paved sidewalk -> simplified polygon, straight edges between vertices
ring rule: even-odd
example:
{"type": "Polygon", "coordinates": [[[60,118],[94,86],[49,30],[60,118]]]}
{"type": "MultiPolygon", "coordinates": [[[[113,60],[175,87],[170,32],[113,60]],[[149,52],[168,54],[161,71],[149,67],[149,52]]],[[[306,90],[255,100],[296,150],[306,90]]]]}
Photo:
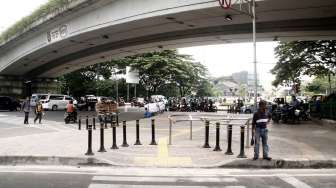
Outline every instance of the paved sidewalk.
{"type": "MultiPolygon", "coordinates": [[[[24,158],[27,156],[40,157],[39,160],[44,160],[44,164],[49,160],[53,164],[57,164],[57,160],[61,164],[67,164],[61,159],[80,159],[78,163],[84,163],[83,160],[90,161],[92,157],[96,159],[95,163],[126,166],[174,167],[253,167],[276,168],[296,166],[309,167],[309,165],[316,167],[330,167],[330,165],[336,166],[336,129],[328,127],[322,127],[311,122],[304,123],[297,125],[271,125],[269,128],[269,135],[270,155],[274,160],[271,162],[260,160],[256,161],[252,161],[253,153],[253,148],[244,148],[248,159],[238,159],[240,140],[240,130],[239,126],[234,126],[233,131],[233,141],[232,148],[234,155],[224,155],[227,148],[227,135],[225,126],[221,128],[220,142],[222,151],[218,152],[213,151],[215,143],[215,127],[210,126],[210,144],[212,148],[206,149],[201,147],[204,143],[204,122],[193,122],[193,139],[189,140],[189,123],[180,123],[173,126],[173,145],[168,145],[169,122],[167,117],[169,113],[165,113],[156,117],[156,142],[159,144],[155,146],[150,145],[151,139],[150,119],[141,120],[140,139],[143,145],[138,146],[134,146],[135,140],[135,121],[127,122],[127,140],[130,147],[121,147],[122,141],[122,127],[117,127],[117,141],[119,148],[118,150],[111,150],[112,140],[112,132],[111,128],[105,130],[105,147],[108,152],[102,153],[96,152],[99,148],[99,128],[93,132],[93,151],[96,155],[89,157],[84,155],[87,149],[87,130],[77,130],[77,125],[67,125],[50,121],[46,121],[41,125],[19,126],[26,129],[41,129],[46,130],[27,135],[12,136],[8,137],[4,136],[0,137],[0,165],[33,163],[39,163],[30,158],[24,158]]],[[[21,123],[0,116],[0,126],[4,125],[7,121],[13,125],[21,123]]],[[[77,164],[73,160],[70,164],[77,164]]]]}

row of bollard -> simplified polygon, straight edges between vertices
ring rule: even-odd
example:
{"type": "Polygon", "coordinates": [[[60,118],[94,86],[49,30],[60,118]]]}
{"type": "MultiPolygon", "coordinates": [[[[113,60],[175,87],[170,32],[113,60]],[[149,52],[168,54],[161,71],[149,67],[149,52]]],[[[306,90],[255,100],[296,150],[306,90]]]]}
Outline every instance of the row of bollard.
{"type": "MultiPolygon", "coordinates": [[[[87,151],[84,155],[94,155],[93,151],[92,150],[92,135],[93,127],[95,130],[95,118],[92,119],[93,125],[89,124],[89,121],[87,117],[86,121],[86,125],[88,132],[88,147],[87,151]]],[[[116,117],[112,118],[111,116],[112,139],[112,144],[111,149],[115,150],[120,148],[117,145],[116,139],[117,139],[116,135],[117,119],[116,117]]],[[[106,150],[104,144],[104,131],[107,127],[107,122],[106,117],[105,117],[103,122],[100,127],[100,148],[97,152],[106,152],[106,150]]],[[[123,121],[123,142],[121,146],[124,147],[128,147],[129,145],[127,142],[127,134],[126,121],[123,121]]],[[[142,145],[140,141],[140,125],[139,120],[136,120],[136,140],[134,144],[135,145],[142,145]]],[[[155,138],[155,119],[152,119],[151,122],[152,135],[152,139],[150,145],[157,145],[155,138]]],[[[80,131],[81,127],[81,121],[79,118],[79,124],[78,122],[79,129],[80,131]]]]}
{"type": "MultiPolygon", "coordinates": [[[[246,157],[244,149],[245,134],[245,126],[241,125],[243,126],[240,126],[240,154],[236,157],[239,158],[246,158],[246,157]]],[[[227,128],[227,141],[228,139],[227,146],[227,151],[224,153],[227,155],[231,155],[235,154],[232,151],[232,125],[228,125],[227,128]]],[[[213,151],[222,151],[220,147],[220,124],[218,121],[216,124],[216,143],[215,147],[213,151]]],[[[203,147],[204,148],[211,148],[211,146],[209,144],[209,133],[210,123],[211,122],[207,121],[205,123],[205,141],[203,147]]]]}
{"type": "MultiPolygon", "coordinates": [[[[78,130],[81,130],[82,128],[82,121],[81,117],[79,117],[78,122],[78,130]]],[[[94,116],[92,119],[92,126],[95,131],[96,129],[96,119],[94,116]]],[[[86,121],[85,125],[86,123],[86,130],[88,130],[89,126],[89,116],[86,116],[85,123],[86,121]]],[[[107,128],[107,116],[104,116],[104,124],[106,130],[107,128]]],[[[117,123],[119,123],[118,118],[118,116],[116,116],[110,115],[111,121],[112,119],[112,117],[116,117],[117,119],[117,123]]]]}

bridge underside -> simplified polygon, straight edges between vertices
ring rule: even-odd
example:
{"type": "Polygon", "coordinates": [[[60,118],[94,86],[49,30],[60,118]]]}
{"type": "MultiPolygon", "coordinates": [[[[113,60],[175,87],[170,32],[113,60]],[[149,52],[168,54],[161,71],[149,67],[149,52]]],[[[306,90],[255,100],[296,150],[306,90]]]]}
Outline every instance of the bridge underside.
{"type": "MultiPolygon", "coordinates": [[[[3,75],[18,75],[26,77],[56,77],[65,73],[71,72],[86,66],[108,60],[112,58],[119,58],[144,52],[182,47],[252,41],[252,29],[251,18],[245,15],[229,10],[225,11],[216,6],[215,2],[196,8],[176,13],[166,14],[135,20],[125,23],[116,24],[106,27],[103,26],[96,29],[84,28],[88,30],[77,35],[72,36],[60,41],[31,51],[15,58],[0,72],[3,75]],[[232,21],[224,20],[227,15],[232,16],[232,21]]],[[[275,38],[282,41],[336,39],[336,2],[330,0],[326,0],[322,2],[310,2],[307,0],[303,0],[299,2],[267,0],[269,1],[259,1],[257,11],[258,15],[257,32],[258,41],[271,41],[275,38]]]]}

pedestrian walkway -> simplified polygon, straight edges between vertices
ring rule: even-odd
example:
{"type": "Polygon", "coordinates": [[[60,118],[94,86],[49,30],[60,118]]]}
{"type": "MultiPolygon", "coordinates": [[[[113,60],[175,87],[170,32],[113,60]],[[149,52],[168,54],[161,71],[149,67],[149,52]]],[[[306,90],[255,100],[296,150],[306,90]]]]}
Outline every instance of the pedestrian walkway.
{"type": "MultiPolygon", "coordinates": [[[[169,126],[168,113],[155,117],[156,121],[156,141],[159,145],[149,145],[151,142],[151,119],[145,119],[140,121],[140,138],[142,145],[133,145],[136,141],[135,121],[131,121],[127,122],[127,141],[130,147],[120,147],[123,142],[121,126],[117,127],[117,144],[120,149],[109,149],[112,145],[112,132],[111,128],[104,130],[105,134],[104,142],[107,152],[97,152],[100,146],[99,125],[93,132],[93,150],[95,158],[106,164],[126,166],[163,167],[223,167],[227,166],[231,167],[249,165],[253,165],[257,164],[266,166],[271,164],[281,166],[283,161],[309,161],[313,161],[317,162],[324,161],[335,161],[336,152],[335,147],[332,143],[336,143],[336,130],[331,128],[321,126],[310,123],[303,123],[299,125],[288,125],[278,124],[269,126],[269,134],[270,156],[274,158],[273,163],[269,163],[261,159],[257,161],[252,161],[253,153],[253,147],[248,147],[244,148],[248,159],[238,159],[237,156],[240,152],[240,126],[234,126],[233,129],[232,147],[233,155],[226,155],[227,145],[227,126],[222,126],[220,130],[220,147],[222,151],[214,151],[215,141],[215,127],[211,125],[209,130],[210,139],[209,141],[211,148],[202,148],[204,141],[204,122],[194,122],[192,132],[192,140],[190,140],[190,124],[177,124],[173,126],[172,137],[172,145],[168,145],[169,126]]],[[[7,114],[9,116],[0,116],[0,143],[2,146],[0,150],[0,156],[41,156],[60,157],[91,158],[84,155],[87,149],[88,134],[83,123],[82,130],[78,130],[77,124],[73,124],[65,125],[64,123],[47,120],[43,121],[43,124],[37,124],[23,125],[21,117],[12,116],[7,114]]]]}

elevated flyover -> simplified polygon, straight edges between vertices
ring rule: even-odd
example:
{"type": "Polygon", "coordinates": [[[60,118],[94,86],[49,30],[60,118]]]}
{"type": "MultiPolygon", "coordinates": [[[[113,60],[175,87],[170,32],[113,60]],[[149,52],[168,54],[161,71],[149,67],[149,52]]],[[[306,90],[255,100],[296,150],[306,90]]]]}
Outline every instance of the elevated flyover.
{"type": "MultiPolygon", "coordinates": [[[[78,0],[76,6],[70,5],[57,13],[51,14],[37,21],[30,28],[0,45],[0,75],[14,76],[26,78],[41,78],[45,77],[52,78],[79,69],[88,65],[97,63],[114,58],[120,58],[126,56],[149,51],[210,44],[242,42],[251,41],[252,37],[252,27],[251,18],[241,13],[230,10],[222,10],[217,0],[92,0],[78,0]]],[[[270,41],[276,39],[283,41],[299,40],[336,39],[336,0],[302,0],[298,1],[288,0],[258,0],[256,9],[257,15],[257,41],[270,41]]]]}

